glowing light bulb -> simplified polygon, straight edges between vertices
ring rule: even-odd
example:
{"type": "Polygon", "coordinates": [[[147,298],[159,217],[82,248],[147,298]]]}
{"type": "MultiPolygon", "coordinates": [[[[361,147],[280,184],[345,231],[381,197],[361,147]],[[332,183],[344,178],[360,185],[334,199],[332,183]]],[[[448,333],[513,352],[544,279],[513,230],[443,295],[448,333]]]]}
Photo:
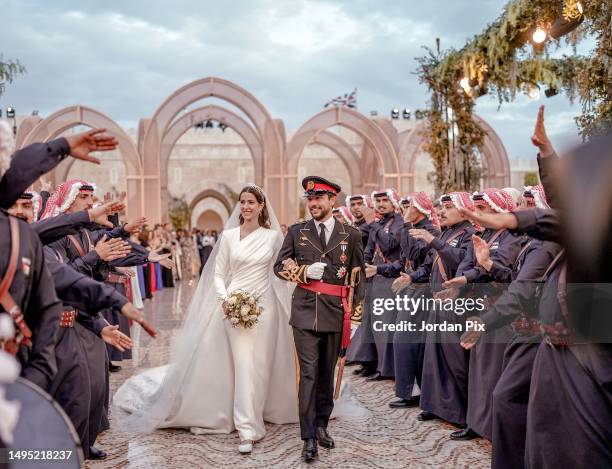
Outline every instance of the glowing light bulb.
{"type": "Polygon", "coordinates": [[[541,27],[538,27],[534,32],[532,36],[533,41],[537,44],[541,44],[542,43],[546,40],[547,34],[541,27]]]}
{"type": "Polygon", "coordinates": [[[528,97],[532,100],[536,100],[540,99],[540,91],[538,87],[534,86],[530,87],[527,93],[528,97]]]}

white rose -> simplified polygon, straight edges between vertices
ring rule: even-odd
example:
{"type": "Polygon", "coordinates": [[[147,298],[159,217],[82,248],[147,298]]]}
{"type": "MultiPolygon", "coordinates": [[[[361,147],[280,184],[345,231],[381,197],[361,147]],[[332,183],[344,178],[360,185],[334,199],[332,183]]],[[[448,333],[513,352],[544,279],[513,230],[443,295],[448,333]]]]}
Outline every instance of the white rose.
{"type": "Polygon", "coordinates": [[[255,300],[252,296],[249,300],[249,304],[253,305],[255,302],[255,300]]]}
{"type": "Polygon", "coordinates": [[[230,305],[235,305],[236,301],[236,297],[233,296],[229,298],[228,303],[230,305]]]}
{"type": "Polygon", "coordinates": [[[242,306],[240,313],[242,317],[243,316],[244,317],[248,315],[250,311],[250,309],[249,307],[245,305],[246,306],[242,306]]]}
{"type": "Polygon", "coordinates": [[[257,320],[258,316],[256,315],[250,315],[249,318],[249,320],[253,321],[257,320]]]}
{"type": "Polygon", "coordinates": [[[231,318],[230,320],[232,324],[237,324],[239,323],[239,319],[237,318],[231,318]]]}

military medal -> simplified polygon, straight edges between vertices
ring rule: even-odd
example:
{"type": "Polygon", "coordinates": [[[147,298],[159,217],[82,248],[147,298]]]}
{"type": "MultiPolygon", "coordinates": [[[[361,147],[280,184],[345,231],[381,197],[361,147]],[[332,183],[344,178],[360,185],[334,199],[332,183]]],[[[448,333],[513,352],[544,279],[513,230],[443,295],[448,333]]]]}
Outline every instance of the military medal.
{"type": "Polygon", "coordinates": [[[340,279],[344,277],[346,275],[347,271],[346,266],[341,266],[338,270],[336,276],[340,279]]]}
{"type": "Polygon", "coordinates": [[[348,243],[346,241],[342,241],[340,245],[342,252],[339,259],[344,265],[348,259],[346,252],[348,243]]]}

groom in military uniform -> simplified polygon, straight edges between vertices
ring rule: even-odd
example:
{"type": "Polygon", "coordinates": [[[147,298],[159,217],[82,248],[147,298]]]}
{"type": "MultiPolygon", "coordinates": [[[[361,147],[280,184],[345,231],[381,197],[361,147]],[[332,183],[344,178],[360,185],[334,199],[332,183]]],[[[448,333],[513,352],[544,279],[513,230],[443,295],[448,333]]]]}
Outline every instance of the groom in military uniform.
{"type": "Polygon", "coordinates": [[[312,175],[302,181],[309,211],[312,217],[309,221],[292,225],[288,231],[274,267],[275,274],[284,280],[298,283],[293,295],[290,323],[292,327],[300,366],[299,395],[299,409],[301,437],[304,441],[303,457],[305,461],[312,461],[318,456],[317,443],[326,448],[334,448],[334,441],[326,430],[334,404],[334,371],[339,355],[345,351],[350,339],[351,316],[359,316],[364,295],[365,275],[361,234],[357,229],[339,222],[332,216],[332,210],[341,189],[337,184],[312,175]]]}

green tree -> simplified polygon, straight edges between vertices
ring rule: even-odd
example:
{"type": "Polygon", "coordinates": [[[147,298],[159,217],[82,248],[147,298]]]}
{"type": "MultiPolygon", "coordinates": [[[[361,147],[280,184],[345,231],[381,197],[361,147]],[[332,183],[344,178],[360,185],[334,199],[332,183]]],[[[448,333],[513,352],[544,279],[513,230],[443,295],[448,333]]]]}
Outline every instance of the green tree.
{"type": "Polygon", "coordinates": [[[11,84],[13,80],[17,75],[25,73],[26,69],[19,61],[15,60],[4,60],[3,54],[0,54],[0,96],[4,93],[7,83],[11,84]]]}

